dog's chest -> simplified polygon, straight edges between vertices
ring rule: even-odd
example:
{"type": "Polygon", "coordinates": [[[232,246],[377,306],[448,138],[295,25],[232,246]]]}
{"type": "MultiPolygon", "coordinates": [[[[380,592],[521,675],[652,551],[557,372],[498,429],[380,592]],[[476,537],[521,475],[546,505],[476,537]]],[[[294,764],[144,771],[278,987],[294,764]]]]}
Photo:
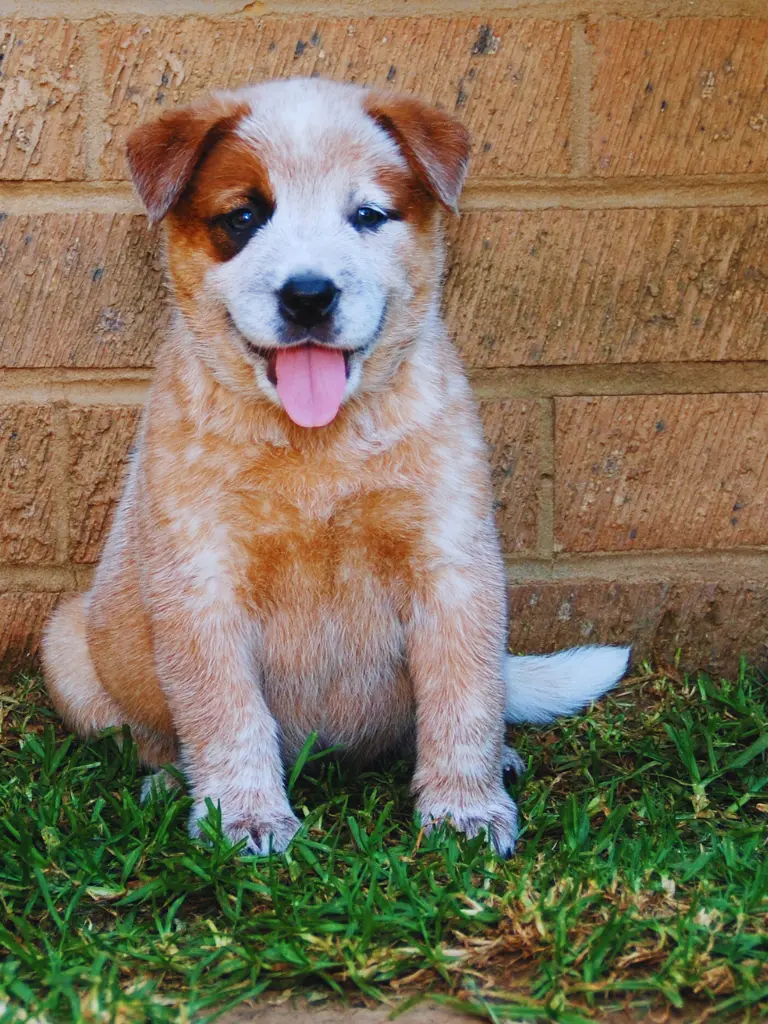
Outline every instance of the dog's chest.
{"type": "Polygon", "coordinates": [[[288,746],[300,745],[309,730],[319,731],[324,742],[359,747],[361,740],[380,747],[393,732],[402,732],[411,713],[411,696],[404,665],[403,609],[408,599],[409,578],[418,559],[420,528],[417,497],[406,490],[382,490],[349,496],[335,501],[297,504],[273,495],[252,500],[250,510],[251,531],[247,543],[249,598],[259,624],[260,653],[266,697],[283,730],[288,746]]]}

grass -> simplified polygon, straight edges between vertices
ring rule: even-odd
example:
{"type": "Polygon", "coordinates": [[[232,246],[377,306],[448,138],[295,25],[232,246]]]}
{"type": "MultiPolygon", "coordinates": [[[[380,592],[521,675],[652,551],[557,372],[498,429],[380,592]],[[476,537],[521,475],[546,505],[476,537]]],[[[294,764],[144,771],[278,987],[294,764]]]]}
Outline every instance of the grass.
{"type": "Polygon", "coordinates": [[[189,801],[182,793],[162,795],[144,809],[138,803],[140,775],[132,745],[107,737],[85,747],[61,733],[38,682],[24,678],[2,695],[0,798],[0,943],[8,950],[0,965],[2,1021],[38,1015],[51,1020],[134,1021],[212,1020],[218,1011],[249,999],[303,994],[316,1001],[338,993],[357,1000],[395,1002],[405,997],[459,1000],[483,1019],[551,1020],[575,1024],[618,1006],[686,1006],[697,1019],[765,1020],[768,1009],[768,722],[768,687],[763,676],[744,668],[735,681],[691,680],[649,671],[585,716],[558,722],[550,731],[518,731],[514,742],[531,767],[514,788],[525,824],[515,859],[501,863],[482,844],[447,833],[424,838],[413,823],[406,765],[359,773],[329,759],[309,760],[293,785],[292,800],[306,827],[284,859],[241,858],[218,839],[213,819],[208,848],[189,840],[184,829],[189,801]]]}

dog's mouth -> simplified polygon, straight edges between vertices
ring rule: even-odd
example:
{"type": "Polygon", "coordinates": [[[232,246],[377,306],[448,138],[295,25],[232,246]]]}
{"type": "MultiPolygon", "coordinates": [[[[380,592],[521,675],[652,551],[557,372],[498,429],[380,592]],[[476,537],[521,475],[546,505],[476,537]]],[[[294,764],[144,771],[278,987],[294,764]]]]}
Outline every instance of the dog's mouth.
{"type": "Polygon", "coordinates": [[[331,422],[337,415],[346,390],[353,357],[364,349],[343,349],[310,342],[293,346],[268,349],[247,343],[249,350],[265,362],[267,379],[275,388],[285,412],[298,425],[304,427],[321,427],[331,422]]]}
{"type": "Polygon", "coordinates": [[[277,387],[277,374],[276,370],[278,353],[282,351],[289,351],[293,349],[317,349],[334,352],[340,352],[344,360],[345,378],[349,379],[351,368],[351,361],[354,355],[362,354],[366,351],[367,345],[354,349],[332,348],[310,342],[288,348],[266,348],[255,345],[244,339],[248,350],[264,361],[266,365],[267,378],[273,386],[277,387]]]}
{"type": "Polygon", "coordinates": [[[227,312],[230,329],[238,336],[246,349],[264,363],[268,381],[275,389],[285,412],[298,425],[304,427],[318,427],[328,425],[336,416],[341,406],[351,374],[353,359],[369,352],[381,333],[386,319],[388,303],[385,303],[373,337],[364,345],[354,348],[328,345],[324,340],[307,337],[296,339],[296,343],[267,347],[254,344],[238,329],[231,314],[227,312]]]}

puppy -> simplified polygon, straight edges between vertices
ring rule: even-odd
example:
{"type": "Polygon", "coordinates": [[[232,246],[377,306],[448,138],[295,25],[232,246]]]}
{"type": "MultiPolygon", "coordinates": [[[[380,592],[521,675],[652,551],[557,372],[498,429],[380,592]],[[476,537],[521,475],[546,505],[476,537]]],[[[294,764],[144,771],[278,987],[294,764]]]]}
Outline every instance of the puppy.
{"type": "Polygon", "coordinates": [[[588,648],[546,658],[510,658],[506,653],[506,580],[494,518],[490,476],[480,424],[466,379],[440,317],[441,210],[455,211],[469,156],[464,126],[413,99],[317,80],[292,79],[219,94],[140,127],[129,137],[128,156],[135,185],[152,221],[166,220],[168,268],[177,307],[175,324],[162,350],[121,501],[90,591],[60,604],[47,629],[43,654],[48,690],[64,721],[83,737],[129,723],[143,761],[152,766],[176,761],[186,774],[194,801],[189,830],[195,835],[208,797],[220,805],[225,833],[253,853],[284,850],[300,825],[285,796],[284,771],[311,733],[364,761],[391,751],[413,752],[416,807],[426,828],[445,820],[470,836],[485,831],[499,855],[513,851],[517,811],[502,782],[502,769],[518,762],[503,742],[505,720],[541,721],[578,708],[613,685],[627,668],[627,648],[588,648]]]}

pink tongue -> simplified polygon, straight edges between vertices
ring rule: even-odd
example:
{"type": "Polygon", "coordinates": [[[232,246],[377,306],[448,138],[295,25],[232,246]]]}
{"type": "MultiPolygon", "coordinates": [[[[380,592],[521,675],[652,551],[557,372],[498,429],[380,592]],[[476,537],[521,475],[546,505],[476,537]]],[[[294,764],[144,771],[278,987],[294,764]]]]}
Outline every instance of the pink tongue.
{"type": "Polygon", "coordinates": [[[276,357],[275,370],[278,394],[286,412],[297,425],[304,427],[319,427],[330,423],[338,413],[346,386],[345,360],[342,351],[308,345],[300,347],[279,350],[276,357]]]}

